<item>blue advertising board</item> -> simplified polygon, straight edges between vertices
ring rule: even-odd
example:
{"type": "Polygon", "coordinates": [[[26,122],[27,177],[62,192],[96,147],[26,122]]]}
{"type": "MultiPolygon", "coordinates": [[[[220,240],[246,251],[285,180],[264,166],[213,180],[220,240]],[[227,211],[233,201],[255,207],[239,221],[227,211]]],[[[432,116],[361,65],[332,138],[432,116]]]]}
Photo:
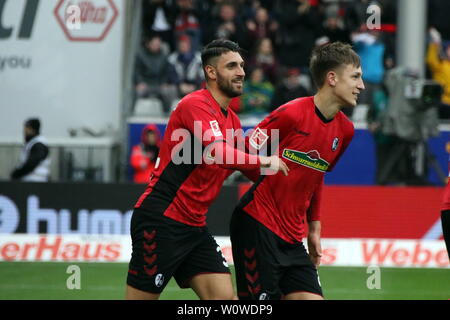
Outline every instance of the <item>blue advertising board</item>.
{"type": "MultiPolygon", "coordinates": [[[[326,174],[325,179],[325,183],[329,185],[375,185],[375,179],[376,164],[375,147],[373,136],[367,129],[356,129],[354,137],[348,148],[332,172],[326,174]]],[[[446,150],[446,145],[450,140],[450,131],[441,130],[439,136],[430,138],[427,143],[430,155],[435,157],[442,171],[447,175],[448,169],[448,163],[449,155],[446,150]]],[[[142,129],[149,123],[138,121],[129,121],[128,125],[129,133],[129,138],[128,151],[130,152],[132,146],[139,143],[142,129]]],[[[443,185],[436,171],[431,166],[428,170],[428,183],[435,185],[443,185]]],[[[166,121],[159,120],[151,123],[155,123],[163,136],[166,128],[166,121]]],[[[253,127],[243,125],[244,132],[253,127]]],[[[132,172],[130,168],[129,175],[131,181],[132,172]]]]}

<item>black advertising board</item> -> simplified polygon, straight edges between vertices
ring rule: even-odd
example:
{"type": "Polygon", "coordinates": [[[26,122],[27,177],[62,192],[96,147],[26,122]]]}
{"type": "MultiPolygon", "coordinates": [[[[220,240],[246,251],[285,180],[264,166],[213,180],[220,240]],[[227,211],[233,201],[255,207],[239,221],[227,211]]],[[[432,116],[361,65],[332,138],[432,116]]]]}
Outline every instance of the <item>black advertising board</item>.
{"type": "MultiPolygon", "coordinates": [[[[129,234],[129,224],[134,204],[145,189],[145,185],[131,184],[67,183],[38,183],[0,182],[0,233],[32,233],[55,234],[129,234]]],[[[210,208],[207,217],[208,227],[213,235],[229,235],[229,219],[238,197],[237,187],[231,186],[224,186],[219,196],[210,208]]]]}

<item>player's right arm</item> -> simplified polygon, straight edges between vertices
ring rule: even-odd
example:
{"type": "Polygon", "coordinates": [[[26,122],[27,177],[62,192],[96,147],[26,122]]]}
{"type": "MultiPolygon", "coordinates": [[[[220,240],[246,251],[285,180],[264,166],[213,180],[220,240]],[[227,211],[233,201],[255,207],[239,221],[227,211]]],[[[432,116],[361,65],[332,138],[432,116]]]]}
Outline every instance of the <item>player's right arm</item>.
{"type": "Polygon", "coordinates": [[[280,160],[277,156],[260,156],[244,152],[233,147],[225,139],[225,135],[219,127],[217,119],[213,113],[212,109],[203,101],[192,99],[187,99],[181,102],[177,109],[183,122],[184,127],[192,133],[202,144],[206,148],[205,153],[210,160],[221,167],[227,169],[246,171],[262,168],[270,168],[277,171],[281,171],[287,176],[288,169],[285,163],[280,160]]]}

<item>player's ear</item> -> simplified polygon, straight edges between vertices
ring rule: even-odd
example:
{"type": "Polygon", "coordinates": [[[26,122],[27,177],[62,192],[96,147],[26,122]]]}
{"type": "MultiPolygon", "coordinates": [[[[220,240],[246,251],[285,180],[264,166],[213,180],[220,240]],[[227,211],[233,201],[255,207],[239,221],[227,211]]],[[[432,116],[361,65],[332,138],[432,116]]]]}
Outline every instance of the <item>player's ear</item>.
{"type": "Polygon", "coordinates": [[[214,80],[216,80],[216,70],[214,66],[210,65],[206,65],[205,67],[205,71],[209,79],[214,80]]]}
{"type": "Polygon", "coordinates": [[[336,86],[337,79],[337,75],[335,71],[329,71],[326,76],[326,81],[328,85],[332,87],[336,86]]]}

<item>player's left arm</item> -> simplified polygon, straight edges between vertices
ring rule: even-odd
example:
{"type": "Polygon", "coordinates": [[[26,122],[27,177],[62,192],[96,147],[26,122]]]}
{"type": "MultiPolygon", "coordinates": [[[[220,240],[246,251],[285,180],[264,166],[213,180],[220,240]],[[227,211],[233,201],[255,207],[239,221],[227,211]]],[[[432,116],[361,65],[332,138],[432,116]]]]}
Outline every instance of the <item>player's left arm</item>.
{"type": "MultiPolygon", "coordinates": [[[[318,267],[322,256],[321,239],[320,205],[321,201],[323,185],[323,177],[321,181],[317,187],[311,199],[310,205],[307,211],[308,231],[308,251],[311,259],[317,268],[318,267]]],[[[332,170],[339,159],[345,151],[350,143],[354,135],[354,129],[353,124],[349,121],[346,126],[344,130],[344,137],[342,145],[337,156],[335,160],[329,168],[328,171],[332,170]]]]}

